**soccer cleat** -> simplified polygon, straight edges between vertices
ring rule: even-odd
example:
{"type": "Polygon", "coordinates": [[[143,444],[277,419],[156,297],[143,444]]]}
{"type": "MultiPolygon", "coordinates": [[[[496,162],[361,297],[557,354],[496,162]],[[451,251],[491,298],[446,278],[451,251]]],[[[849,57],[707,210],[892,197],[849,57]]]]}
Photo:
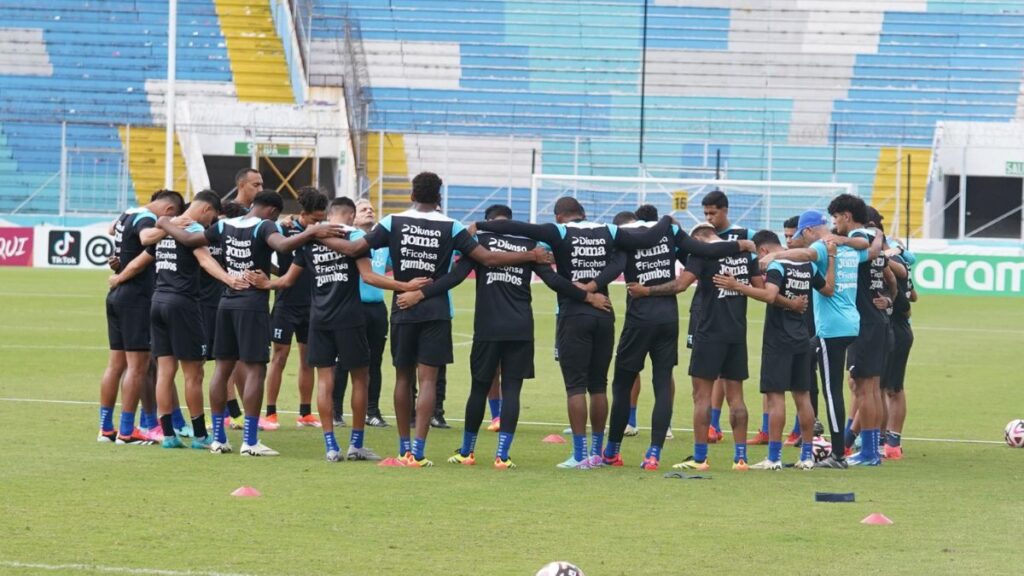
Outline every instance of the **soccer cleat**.
{"type": "Polygon", "coordinates": [[[839,459],[833,454],[823,460],[815,463],[815,468],[834,469],[847,469],[848,465],[845,459],[839,459]]]}
{"type": "Polygon", "coordinates": [[[309,427],[316,428],[321,428],[322,426],[321,422],[315,415],[310,414],[308,415],[299,417],[296,422],[296,426],[299,428],[309,427]]]}
{"type": "Polygon", "coordinates": [[[180,439],[176,436],[172,436],[170,437],[165,437],[162,441],[162,447],[166,449],[184,448],[185,446],[180,439]]]}
{"type": "Polygon", "coordinates": [[[405,467],[419,468],[433,467],[433,462],[425,458],[417,460],[411,452],[407,452],[403,459],[403,463],[405,467]]]}
{"type": "Polygon", "coordinates": [[[652,456],[645,458],[640,466],[642,470],[653,471],[657,471],[660,463],[658,459],[652,456]]]}
{"type": "Polygon", "coordinates": [[[624,462],[620,454],[616,454],[613,458],[609,458],[605,456],[602,456],[603,465],[607,466],[616,467],[620,467],[624,466],[624,462]]]}
{"type": "Polygon", "coordinates": [[[243,443],[240,452],[240,456],[261,457],[267,457],[278,456],[280,453],[259,442],[254,445],[248,445],[243,443]]]}
{"type": "Polygon", "coordinates": [[[148,430],[142,430],[141,432],[143,436],[145,436],[153,442],[151,443],[158,443],[164,441],[164,435],[161,426],[150,427],[148,430]]]}
{"type": "Polygon", "coordinates": [[[566,427],[562,432],[563,435],[569,435],[573,434],[572,428],[570,427],[566,427]]]}
{"type": "Polygon", "coordinates": [[[231,453],[233,449],[229,442],[222,442],[213,441],[209,447],[209,451],[214,454],[224,454],[231,453]]]}
{"type": "Polygon", "coordinates": [[[738,461],[734,462],[732,466],[732,470],[737,471],[748,471],[749,467],[744,459],[739,459],[738,461]]]}
{"type": "Polygon", "coordinates": [[[784,442],[784,446],[794,446],[799,447],[802,443],[802,438],[800,432],[791,432],[788,436],[784,442]]]}
{"type": "Polygon", "coordinates": [[[902,448],[901,446],[895,446],[895,447],[886,445],[884,449],[884,458],[891,460],[902,460],[903,457],[902,448]]]}
{"type": "Polygon", "coordinates": [[[815,463],[812,458],[805,460],[799,460],[794,464],[794,468],[801,470],[813,470],[815,467],[815,463]]]}
{"type": "Polygon", "coordinates": [[[244,427],[244,420],[241,416],[237,419],[233,419],[229,416],[226,416],[224,422],[225,428],[235,430],[242,430],[244,427]]]}
{"type": "Polygon", "coordinates": [[[570,469],[587,470],[591,469],[589,457],[582,460],[577,460],[572,456],[571,456],[561,463],[557,464],[556,467],[562,469],[570,469]]]}
{"type": "Polygon", "coordinates": [[[624,431],[623,435],[629,437],[634,437],[639,435],[639,428],[629,425],[627,425],[624,431]]]}
{"type": "Polygon", "coordinates": [[[191,438],[194,436],[194,432],[191,426],[187,424],[181,428],[175,428],[175,433],[178,437],[185,438],[191,438]]]}
{"type": "Polygon", "coordinates": [[[855,439],[853,447],[853,449],[859,452],[861,451],[863,447],[862,442],[862,437],[859,433],[855,439]]]}
{"type": "Polygon", "coordinates": [[[500,429],[500,417],[492,419],[487,429],[490,432],[498,432],[500,429]]]}
{"type": "Polygon", "coordinates": [[[823,436],[824,432],[824,428],[822,423],[819,420],[815,419],[813,433],[814,437],[823,436]]]}
{"type": "Polygon", "coordinates": [[[715,429],[713,426],[709,426],[708,432],[707,441],[710,444],[718,443],[724,438],[724,434],[720,431],[715,429]]]}
{"type": "Polygon", "coordinates": [[[382,460],[380,456],[376,454],[373,450],[365,447],[359,448],[349,445],[346,455],[346,459],[352,461],[377,461],[382,460]]]}
{"type": "Polygon", "coordinates": [[[767,445],[769,441],[768,435],[765,431],[758,430],[754,436],[748,443],[748,445],[767,445]]]}
{"type": "Polygon", "coordinates": [[[339,412],[334,414],[332,419],[334,427],[339,428],[343,428],[347,426],[347,424],[342,414],[339,412]]]}
{"type": "Polygon", "coordinates": [[[136,427],[129,436],[125,436],[118,433],[115,440],[115,445],[151,445],[155,442],[136,427]]]}
{"type": "Polygon", "coordinates": [[[682,470],[687,470],[706,471],[710,470],[710,465],[708,460],[701,462],[696,461],[693,456],[689,456],[687,459],[680,463],[673,465],[673,469],[682,470]]]}
{"type": "Polygon", "coordinates": [[[880,457],[870,458],[865,457],[862,452],[857,452],[849,457],[847,460],[848,466],[880,466],[882,462],[880,457]]]}
{"type": "Polygon", "coordinates": [[[432,416],[430,420],[430,427],[442,429],[449,429],[450,427],[442,414],[437,414],[432,416]]]}
{"type": "Polygon", "coordinates": [[[666,434],[665,438],[666,440],[670,440],[674,438],[671,427],[666,430],[666,434]]]}
{"type": "Polygon", "coordinates": [[[587,460],[591,468],[599,468],[604,466],[603,457],[599,454],[588,456],[587,460]]]}
{"type": "Polygon", "coordinates": [[[844,458],[848,458],[853,455],[853,451],[852,447],[847,447],[845,448],[844,449],[844,458]]]}
{"type": "Polygon", "coordinates": [[[279,429],[280,425],[278,419],[277,413],[259,418],[258,425],[259,429],[263,431],[275,431],[279,429]]]}
{"type": "Polygon", "coordinates": [[[365,425],[373,427],[387,427],[390,425],[379,415],[372,416],[368,416],[365,420],[365,425]]]}
{"type": "Polygon", "coordinates": [[[208,449],[212,446],[213,442],[213,436],[208,434],[208,435],[201,437],[193,437],[191,443],[191,449],[203,450],[208,449]]]}
{"type": "Polygon", "coordinates": [[[447,461],[448,463],[453,464],[459,464],[467,466],[475,465],[475,454],[471,452],[468,456],[463,456],[457,449],[454,454],[447,461]]]}
{"type": "Polygon", "coordinates": [[[115,443],[118,434],[116,430],[100,430],[100,431],[97,437],[97,442],[104,443],[115,443]]]}
{"type": "Polygon", "coordinates": [[[783,467],[781,461],[773,461],[766,458],[760,462],[749,466],[750,469],[757,470],[782,470],[783,467]]]}
{"type": "Polygon", "coordinates": [[[344,460],[339,451],[335,450],[330,450],[326,452],[325,458],[327,462],[340,462],[344,460]]]}
{"type": "Polygon", "coordinates": [[[502,460],[500,457],[496,457],[494,463],[494,468],[501,470],[512,470],[517,468],[517,465],[511,461],[511,459],[502,460]]]}

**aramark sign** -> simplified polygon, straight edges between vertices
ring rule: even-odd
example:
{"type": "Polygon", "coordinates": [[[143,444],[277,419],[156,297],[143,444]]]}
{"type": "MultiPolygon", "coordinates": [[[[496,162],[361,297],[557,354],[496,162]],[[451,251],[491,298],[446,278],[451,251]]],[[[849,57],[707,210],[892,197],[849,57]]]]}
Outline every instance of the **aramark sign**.
{"type": "Polygon", "coordinates": [[[984,256],[978,255],[917,253],[917,261],[913,268],[914,281],[918,290],[923,293],[937,293],[971,295],[1012,296],[1024,297],[1024,258],[1007,256],[984,256]]]}

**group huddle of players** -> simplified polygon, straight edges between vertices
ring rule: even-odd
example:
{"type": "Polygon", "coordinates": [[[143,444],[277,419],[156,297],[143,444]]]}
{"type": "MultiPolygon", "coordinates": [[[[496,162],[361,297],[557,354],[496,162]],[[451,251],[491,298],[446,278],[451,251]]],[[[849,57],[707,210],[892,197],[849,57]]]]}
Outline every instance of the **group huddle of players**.
{"type": "Polygon", "coordinates": [[[282,219],[283,201],[276,192],[263,190],[259,172],[247,169],[237,175],[237,199],[226,203],[213,191],[198,192],[188,205],[176,191],[158,191],[147,205],[124,212],[110,228],[116,247],[106,304],[110,357],[101,385],[99,441],[120,444],[161,444],[166,448],[192,447],[220,454],[233,452],[226,430],[242,425],[242,456],[278,455],[259,440],[259,431],[278,427],[275,403],[293,334],[301,350],[299,426],[322,427],[327,461],[381,459],[364,444],[364,425],[386,426],[379,409],[380,371],[389,325],[383,290],[393,291],[390,330],[400,465],[427,467],[426,442],[435,409],[439,373],[453,361],[451,290],[473,273],[476,281],[476,305],[463,442],[448,462],[471,466],[489,395],[497,440],[494,467],[514,468],[510,453],[519,416],[522,381],[534,377],[534,327],[530,288],[535,274],[558,295],[556,354],[565,385],[574,450],[559,468],[581,469],[624,465],[620,450],[624,435],[636,433],[635,391],[649,355],[654,396],[651,442],[640,467],[656,471],[671,423],[679,345],[678,293],[695,286],[687,343],[694,402],[694,453],[675,468],[709,470],[708,444],[723,440],[719,418],[725,400],[735,443],[733,470],[747,470],[747,415],[741,383],[748,378],[746,299],[766,302],[760,385],[764,400],[762,426],[752,442],[768,445],[768,457],[748,468],[781,470],[786,391],[794,398],[798,418],[786,442],[802,447],[797,469],[879,465],[882,457],[901,458],[900,438],[906,407],[902,383],[911,343],[910,302],[917,298],[908,275],[913,255],[881,234],[881,216],[854,195],[838,195],[827,208],[832,220],[812,209],[786,222],[786,248],[773,231],[752,232],[729,224],[727,195],[716,190],[702,200],[706,220],[688,233],[649,204],[617,215],[612,225],[590,222],[578,200],[563,196],[554,205],[554,224],[516,222],[509,206],[490,206],[483,220],[467,227],[439,212],[441,179],[428,171],[413,178],[412,208],[376,221],[372,206],[306,189],[299,194],[300,214],[282,219]],[[816,366],[820,368],[827,420],[835,449],[827,459],[812,457],[818,409],[816,366]],[[606,287],[622,275],[627,285],[625,321],[615,349],[615,316],[606,287]],[[349,446],[343,454],[333,431],[341,420],[341,398],[350,377],[353,420],[349,446]],[[204,362],[215,360],[209,384],[210,430],[204,417],[204,362]],[[175,379],[180,365],[190,423],[179,408],[175,379]],[[112,416],[119,388],[123,391],[121,419],[116,428],[112,416]],[[853,397],[848,421],[844,399],[847,370],[853,397]],[[614,351],[612,400],[610,411],[606,391],[614,351]],[[313,371],[317,384],[317,417],[311,414],[313,371]],[[267,416],[262,417],[265,381],[268,388],[267,416]],[[139,428],[134,420],[141,396],[143,407],[139,428]],[[269,293],[277,291],[272,314],[269,293]]]}

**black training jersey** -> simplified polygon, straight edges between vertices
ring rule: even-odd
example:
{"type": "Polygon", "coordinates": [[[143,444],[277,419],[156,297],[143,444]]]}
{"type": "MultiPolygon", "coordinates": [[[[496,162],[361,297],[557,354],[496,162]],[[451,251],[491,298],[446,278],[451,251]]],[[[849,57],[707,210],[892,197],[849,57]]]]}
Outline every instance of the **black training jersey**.
{"type": "MultiPolygon", "coordinates": [[[[881,252],[876,258],[860,263],[858,270],[858,282],[856,302],[861,326],[884,323],[888,322],[888,316],[885,311],[877,308],[873,302],[874,298],[885,294],[884,270],[887,266],[887,257],[881,252]]],[[[875,231],[866,229],[856,229],[849,234],[851,238],[863,238],[871,242],[875,239],[875,231]]]]}
{"type": "MultiPolygon", "coordinates": [[[[531,263],[493,268],[462,258],[473,265],[476,275],[476,312],[474,320],[474,341],[534,340],[534,330],[531,283],[535,266],[531,263]]],[[[487,249],[498,252],[527,252],[534,249],[538,243],[529,238],[480,232],[476,239],[487,249]]]]}
{"type": "MultiPolygon", "coordinates": [[[[114,225],[114,255],[118,257],[122,270],[146,249],[141,242],[140,234],[144,230],[154,226],[157,219],[155,214],[144,208],[134,208],[126,211],[120,215],[114,225]]],[[[155,275],[152,266],[148,266],[139,273],[110,291],[110,298],[115,302],[126,305],[137,305],[148,306],[153,292],[155,275]]]]}
{"type": "MultiPolygon", "coordinates": [[[[254,217],[243,216],[231,219],[221,220],[206,230],[205,235],[211,245],[222,244],[226,271],[232,276],[241,276],[247,271],[261,271],[269,278],[271,271],[271,256],[273,252],[266,239],[275,233],[283,233],[281,227],[275,222],[254,217]]],[[[224,309],[238,309],[267,311],[269,304],[269,291],[250,287],[240,291],[226,288],[220,304],[224,309]]]]}
{"type": "MultiPolygon", "coordinates": [[[[627,283],[638,283],[648,287],[670,282],[676,278],[676,241],[675,234],[679,229],[673,224],[671,233],[663,236],[655,246],[628,251],[624,271],[624,278],[627,283]]],[[[627,292],[626,326],[639,326],[678,322],[678,307],[676,295],[654,296],[636,299],[630,297],[627,292]]],[[[620,226],[621,231],[655,226],[654,222],[637,221],[620,226]]]]}
{"type": "MultiPolygon", "coordinates": [[[[754,232],[749,229],[742,227],[733,225],[721,231],[716,232],[720,239],[726,241],[748,240],[752,239],[754,232]]],[[[695,293],[690,304],[690,315],[699,317],[701,300],[695,293]]],[[[757,256],[751,255],[754,260],[757,256]]]]}
{"type": "MultiPolygon", "coordinates": [[[[155,292],[180,294],[197,301],[200,297],[200,274],[201,268],[193,248],[189,248],[177,242],[172,237],[168,236],[156,244],[154,252],[156,277],[155,292]]],[[[189,233],[204,232],[203,226],[197,223],[193,223],[185,229],[189,233]]]]}
{"type": "Polygon", "coordinates": [[[695,300],[700,299],[700,314],[694,338],[694,342],[716,342],[735,343],[746,342],[746,318],[747,298],[738,292],[717,288],[712,281],[715,274],[729,274],[742,283],[749,285],[754,262],[749,252],[714,260],[692,255],[687,259],[686,270],[698,277],[698,292],[693,296],[695,300]]]}
{"type": "Polygon", "coordinates": [[[914,288],[913,281],[911,275],[911,267],[902,256],[897,256],[892,259],[907,270],[907,277],[902,279],[897,276],[897,293],[891,308],[891,316],[892,322],[902,325],[909,325],[911,309],[911,293],[914,288]]]}
{"type": "MultiPolygon", "coordinates": [[[[328,329],[338,327],[362,326],[364,322],[360,293],[360,275],[357,268],[356,260],[314,241],[295,251],[294,265],[302,267],[304,276],[307,270],[312,278],[310,304],[310,327],[314,329],[328,329]]],[[[365,235],[362,231],[354,228],[345,227],[350,233],[350,239],[355,240],[365,235]]]]}
{"type": "MultiPolygon", "coordinates": [[[[222,296],[225,290],[225,286],[219,281],[204,270],[200,269],[199,279],[200,289],[200,301],[204,307],[218,307],[222,296]]],[[[218,243],[211,243],[208,247],[209,252],[215,261],[219,264],[221,268],[225,268],[223,244],[218,243]]],[[[212,225],[216,226],[216,222],[212,225]]]]}
{"type": "MultiPolygon", "coordinates": [[[[298,308],[309,307],[311,303],[311,297],[313,285],[312,277],[314,272],[308,267],[304,267],[296,282],[291,287],[277,290],[275,294],[275,305],[279,305],[298,308]]],[[[296,255],[293,251],[293,253],[278,253],[278,264],[279,276],[283,277],[288,271],[296,255]]],[[[284,235],[288,237],[296,235],[305,230],[296,219],[290,228],[284,228],[284,235]]]]}
{"type": "MultiPolygon", "coordinates": [[[[457,251],[467,255],[479,246],[462,224],[436,211],[426,212],[409,209],[402,213],[386,216],[365,237],[371,248],[389,247],[394,279],[403,282],[423,277],[435,279],[450,271],[453,253],[457,251]]],[[[446,293],[423,300],[412,309],[402,310],[393,301],[391,322],[397,324],[451,319],[451,307],[446,293]]]]}
{"type": "MultiPolygon", "coordinates": [[[[763,347],[778,351],[793,352],[802,352],[806,350],[808,341],[814,332],[809,330],[804,314],[797,313],[772,304],[767,304],[763,337],[763,347]]],[[[787,260],[777,260],[768,265],[765,277],[766,284],[775,284],[779,289],[779,295],[786,298],[793,299],[805,296],[810,302],[812,289],[821,288],[825,283],[824,278],[819,274],[815,264],[808,262],[795,262],[787,260]]]]}

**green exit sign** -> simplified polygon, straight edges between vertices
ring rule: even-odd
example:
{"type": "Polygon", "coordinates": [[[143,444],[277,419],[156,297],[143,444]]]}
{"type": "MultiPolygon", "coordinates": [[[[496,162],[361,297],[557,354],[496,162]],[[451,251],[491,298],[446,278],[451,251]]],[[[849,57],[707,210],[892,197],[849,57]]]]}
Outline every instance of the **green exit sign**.
{"type": "Polygon", "coordinates": [[[235,141],[235,155],[252,156],[255,147],[261,156],[279,156],[277,157],[289,156],[290,150],[290,146],[283,144],[255,144],[251,142],[239,141],[235,141]]]}
{"type": "Polygon", "coordinates": [[[1024,161],[1006,161],[1006,176],[1024,176],[1024,161]]]}

